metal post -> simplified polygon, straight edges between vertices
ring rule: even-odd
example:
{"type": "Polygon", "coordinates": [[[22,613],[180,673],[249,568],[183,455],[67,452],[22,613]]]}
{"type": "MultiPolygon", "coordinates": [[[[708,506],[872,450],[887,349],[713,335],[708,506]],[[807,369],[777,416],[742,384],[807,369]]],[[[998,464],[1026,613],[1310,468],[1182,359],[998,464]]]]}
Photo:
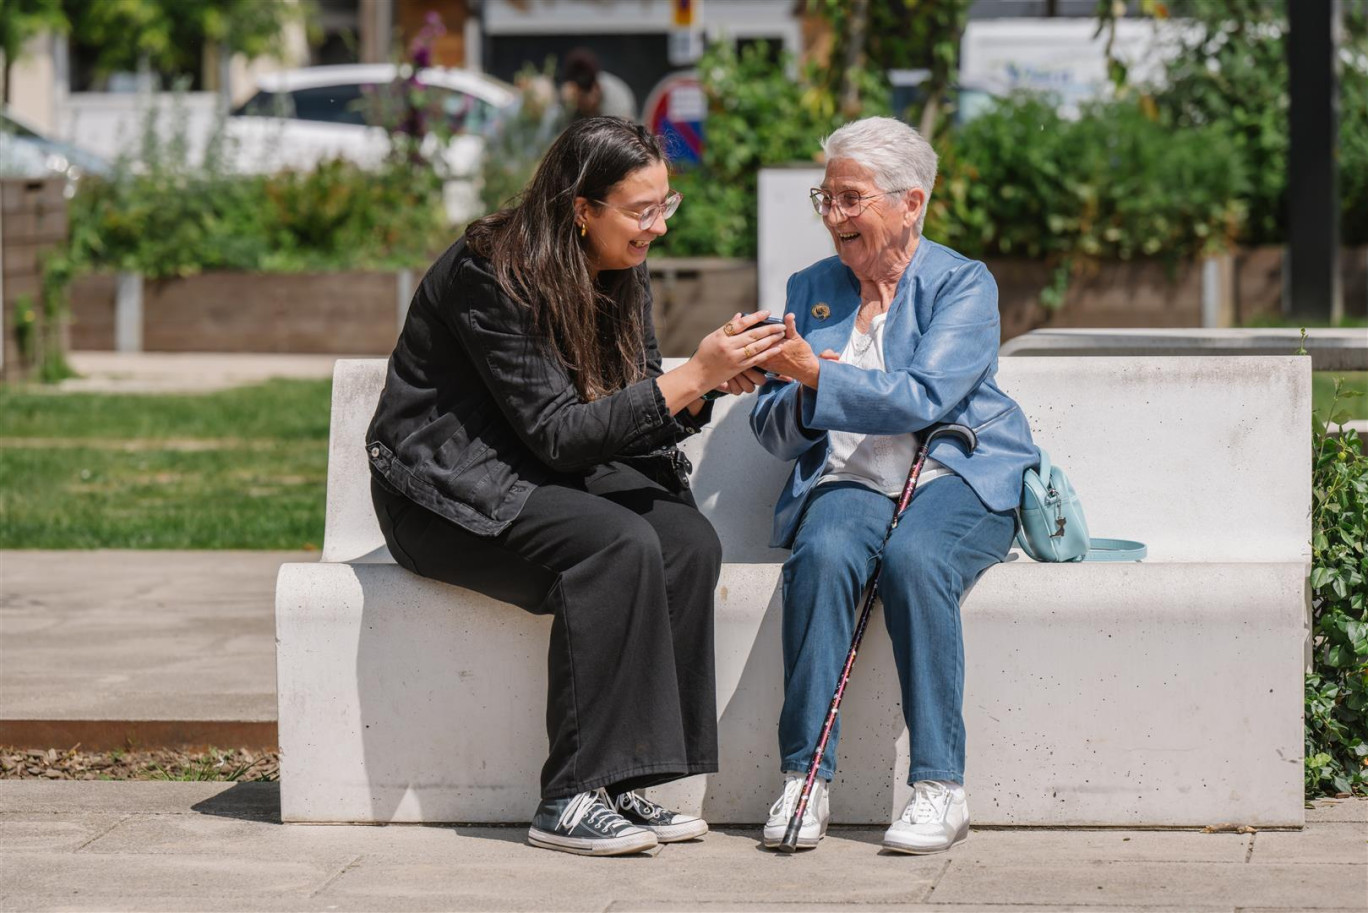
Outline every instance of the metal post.
{"type": "Polygon", "coordinates": [[[1289,236],[1288,241],[1288,292],[1283,306],[1291,318],[1334,322],[1344,315],[1339,270],[1339,204],[1337,159],[1338,85],[1337,43],[1340,13],[1338,0],[1296,0],[1287,4],[1289,17],[1288,49],[1290,114],[1289,118],[1288,193],[1289,236]]]}

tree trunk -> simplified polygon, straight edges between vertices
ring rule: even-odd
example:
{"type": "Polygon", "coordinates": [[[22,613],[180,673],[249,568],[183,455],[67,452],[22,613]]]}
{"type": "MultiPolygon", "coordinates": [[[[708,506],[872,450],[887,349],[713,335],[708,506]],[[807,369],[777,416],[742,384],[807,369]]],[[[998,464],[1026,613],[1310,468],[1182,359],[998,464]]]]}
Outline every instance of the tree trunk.
{"type": "Polygon", "coordinates": [[[869,0],[853,0],[850,11],[846,41],[844,67],[842,80],[841,109],[844,116],[848,118],[855,118],[860,113],[861,105],[858,83],[854,75],[863,67],[865,60],[865,46],[869,15],[869,0]]]}

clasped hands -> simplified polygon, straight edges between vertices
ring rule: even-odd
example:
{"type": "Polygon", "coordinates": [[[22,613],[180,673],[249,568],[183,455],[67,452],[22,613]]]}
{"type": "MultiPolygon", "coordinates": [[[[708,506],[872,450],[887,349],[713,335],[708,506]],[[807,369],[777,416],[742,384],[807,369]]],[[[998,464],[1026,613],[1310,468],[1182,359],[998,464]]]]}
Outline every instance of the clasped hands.
{"type": "Polygon", "coordinates": [[[822,360],[839,360],[839,354],[828,348],[818,356],[796,330],[794,315],[785,314],[783,326],[760,324],[768,315],[769,311],[759,311],[748,315],[737,314],[701,343],[697,357],[702,356],[706,347],[714,343],[740,357],[737,363],[743,369],[714,387],[718,392],[739,394],[751,392],[768,380],[775,379],[785,382],[799,382],[811,388],[816,389],[822,360]]]}

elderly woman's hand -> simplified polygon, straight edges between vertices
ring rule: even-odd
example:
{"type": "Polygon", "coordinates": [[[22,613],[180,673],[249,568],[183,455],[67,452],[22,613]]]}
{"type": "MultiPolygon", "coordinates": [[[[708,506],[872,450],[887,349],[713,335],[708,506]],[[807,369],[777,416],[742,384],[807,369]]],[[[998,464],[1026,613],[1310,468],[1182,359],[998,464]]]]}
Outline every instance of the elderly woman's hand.
{"type": "Polygon", "coordinates": [[[764,384],[767,378],[763,371],[756,369],[749,369],[728,380],[721,383],[715,389],[723,393],[739,395],[752,392],[764,384]]]}
{"type": "Polygon", "coordinates": [[[838,360],[840,355],[828,349],[818,356],[796,330],[795,319],[792,314],[785,314],[785,338],[765,363],[765,369],[779,375],[788,380],[795,380],[812,389],[816,389],[822,360],[838,360]]]}

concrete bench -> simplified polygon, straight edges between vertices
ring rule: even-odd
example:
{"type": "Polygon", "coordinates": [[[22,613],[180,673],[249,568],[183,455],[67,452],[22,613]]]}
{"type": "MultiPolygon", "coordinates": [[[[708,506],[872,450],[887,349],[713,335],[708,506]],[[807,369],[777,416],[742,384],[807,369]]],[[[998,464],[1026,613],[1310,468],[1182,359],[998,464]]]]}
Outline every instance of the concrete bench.
{"type": "MultiPolygon", "coordinates": [[[[1310,359],[1292,357],[1003,359],[1001,385],[1024,405],[1037,439],[1065,467],[1084,500],[1092,533],[1147,541],[1150,558],[1143,563],[1047,565],[1014,556],[985,575],[964,599],[968,786],[974,823],[992,825],[1186,826],[1233,822],[1269,827],[1302,825],[1303,683],[1311,491],[1309,445],[1310,359]]],[[[464,590],[418,578],[393,565],[372,514],[362,440],[383,380],[383,360],[339,361],[334,381],[325,545],[320,563],[283,565],[276,589],[282,817],[289,822],[514,822],[527,820],[534,807],[544,750],[545,651],[550,621],[464,590]]],[[[656,796],[722,823],[761,822],[779,783],[774,736],[781,696],[779,567],[786,553],[767,549],[772,503],[787,470],[754,443],[746,418],[751,400],[725,398],[708,430],[687,443],[698,501],[719,531],[726,561],[717,593],[716,637],[721,771],[657,789],[656,796]]],[[[833,815],[838,823],[885,824],[905,800],[908,759],[892,656],[881,622],[875,619],[847,697],[833,815]]]]}
{"type": "Polygon", "coordinates": [[[1368,371],[1368,335],[1361,329],[1309,329],[1303,342],[1300,330],[1283,328],[1254,328],[1238,329],[1154,328],[1138,329],[1098,328],[1094,329],[1036,329],[1007,341],[1000,349],[1000,356],[1135,356],[1180,355],[1184,356],[1283,355],[1294,354],[1303,344],[1316,371],[1368,371]]]}

